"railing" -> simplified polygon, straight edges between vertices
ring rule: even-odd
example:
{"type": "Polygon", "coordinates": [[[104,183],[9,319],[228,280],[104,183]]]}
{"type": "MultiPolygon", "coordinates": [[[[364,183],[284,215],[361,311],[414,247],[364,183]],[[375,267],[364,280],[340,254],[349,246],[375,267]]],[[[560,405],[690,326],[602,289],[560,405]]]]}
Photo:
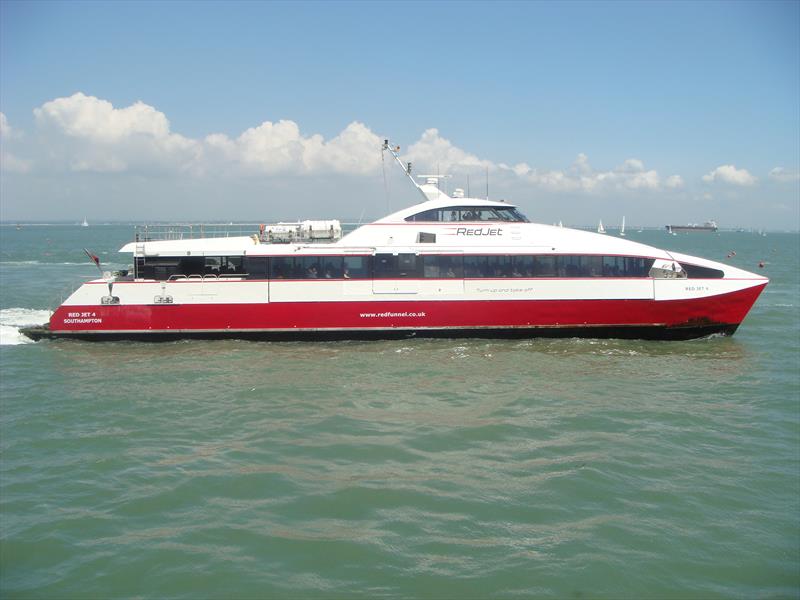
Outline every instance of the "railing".
{"type": "Polygon", "coordinates": [[[134,229],[134,238],[136,242],[195,239],[202,238],[213,238],[236,237],[258,235],[260,230],[260,224],[254,223],[244,223],[212,224],[181,224],[159,225],[137,225],[134,229]]]}
{"type": "Polygon", "coordinates": [[[139,243],[157,241],[189,240],[203,238],[248,237],[256,236],[260,241],[267,243],[313,242],[332,242],[341,239],[343,231],[339,221],[325,221],[284,222],[269,224],[245,223],[213,224],[177,224],[137,225],[134,229],[134,242],[139,243]]]}

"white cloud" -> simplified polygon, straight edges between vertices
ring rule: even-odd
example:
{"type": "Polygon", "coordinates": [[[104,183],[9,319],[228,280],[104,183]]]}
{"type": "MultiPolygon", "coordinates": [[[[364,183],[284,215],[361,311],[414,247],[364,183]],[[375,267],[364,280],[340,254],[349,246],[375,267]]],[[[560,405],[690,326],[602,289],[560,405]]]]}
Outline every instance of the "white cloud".
{"type": "Polygon", "coordinates": [[[14,140],[22,138],[22,132],[11,127],[5,114],[0,111],[0,170],[7,172],[25,173],[30,171],[32,166],[31,161],[22,159],[9,152],[6,147],[9,140],[14,140]]]}
{"type": "Polygon", "coordinates": [[[8,138],[13,137],[16,133],[12,129],[8,123],[7,117],[4,113],[0,112],[0,137],[4,138],[8,138]]]}
{"type": "Polygon", "coordinates": [[[738,169],[733,165],[722,165],[702,177],[703,181],[710,183],[720,182],[732,185],[745,186],[750,186],[756,184],[757,178],[752,175],[745,169],[738,169]]]}
{"type": "Polygon", "coordinates": [[[339,135],[327,142],[321,135],[303,136],[297,124],[290,120],[282,120],[275,123],[266,121],[257,127],[248,129],[234,140],[222,134],[214,134],[207,137],[204,141],[208,151],[223,156],[229,163],[242,166],[248,170],[267,174],[332,172],[351,174],[366,174],[377,171],[380,164],[380,138],[362,123],[352,122],[339,135]]]}
{"type": "Polygon", "coordinates": [[[110,102],[80,93],[68,97],[52,100],[33,110],[38,128],[49,144],[48,153],[57,168],[65,165],[72,171],[116,172],[133,171],[154,172],[196,170],[203,147],[199,142],[171,132],[169,122],[164,114],[139,101],[126,108],[114,108],[110,102]]]}
{"type": "Polygon", "coordinates": [[[512,166],[483,159],[455,146],[448,140],[440,136],[437,129],[432,128],[425,131],[419,141],[409,147],[405,157],[422,168],[429,169],[438,168],[443,174],[454,170],[487,169],[496,174],[514,176],[531,185],[551,191],[568,192],[600,192],[610,190],[658,190],[681,187],[683,183],[681,176],[673,175],[663,182],[656,170],[647,170],[640,159],[630,158],[614,169],[607,171],[597,171],[590,164],[587,156],[581,152],[570,167],[564,170],[540,170],[523,162],[512,166]]]}
{"type": "Polygon", "coordinates": [[[405,155],[407,159],[413,163],[417,163],[426,169],[433,169],[438,167],[441,173],[446,173],[456,168],[469,168],[494,170],[499,167],[490,161],[481,159],[455,146],[448,140],[440,136],[438,130],[434,128],[430,128],[424,131],[420,139],[409,147],[405,155]]]}
{"type": "MultiPolygon", "coordinates": [[[[53,99],[34,110],[40,143],[37,162],[43,162],[42,168],[80,172],[190,173],[194,175],[208,174],[293,175],[333,174],[366,175],[379,173],[381,138],[361,122],[352,122],[337,135],[327,140],[318,134],[304,135],[296,122],[290,120],[266,121],[233,137],[217,132],[200,139],[192,139],[173,132],[165,114],[140,101],[126,107],[115,107],[108,101],[78,92],[69,97],[53,99]]],[[[480,157],[455,145],[431,127],[406,149],[403,158],[414,163],[416,173],[436,169],[443,173],[483,172],[488,169],[500,183],[531,186],[549,191],[593,194],[630,191],[659,192],[684,187],[683,179],[677,174],[663,179],[656,170],[648,169],[640,158],[629,158],[616,167],[608,170],[595,170],[584,153],[579,154],[571,166],[561,169],[540,169],[521,162],[510,166],[480,157]]],[[[12,158],[6,158],[6,168],[25,168],[12,158]]],[[[11,131],[4,116],[0,121],[3,132],[11,131]]]]}
{"type": "Polygon", "coordinates": [[[671,175],[665,179],[664,185],[668,188],[675,189],[684,187],[684,181],[682,177],[678,175],[671,175]]]}
{"type": "Polygon", "coordinates": [[[594,169],[591,165],[587,156],[581,153],[567,170],[554,170],[542,171],[528,168],[527,173],[520,170],[518,174],[533,184],[552,191],[581,191],[589,193],[613,190],[621,191],[628,190],[661,190],[664,186],[657,171],[646,169],[642,160],[633,158],[625,160],[622,164],[613,169],[604,171],[594,169]]]}
{"type": "Polygon", "coordinates": [[[800,174],[796,171],[788,171],[782,167],[774,167],[769,173],[769,177],[773,180],[782,183],[787,183],[794,182],[800,180],[800,174]]]}
{"type": "Polygon", "coordinates": [[[31,171],[32,164],[31,161],[19,158],[12,154],[4,150],[0,150],[0,170],[7,172],[26,173],[31,171]]]}
{"type": "Polygon", "coordinates": [[[126,108],[114,108],[110,102],[78,92],[69,97],[59,98],[49,101],[33,111],[38,124],[46,126],[51,125],[72,137],[89,139],[98,142],[111,142],[138,135],[156,138],[163,138],[169,136],[169,123],[165,115],[154,108],[139,101],[126,108]]]}
{"type": "Polygon", "coordinates": [[[326,142],[321,135],[302,136],[297,123],[290,120],[268,121],[248,129],[234,140],[223,134],[212,134],[201,140],[191,139],[171,131],[165,114],[139,101],[126,108],[115,108],[110,102],[80,93],[69,97],[55,99],[34,110],[37,125],[47,138],[56,138],[58,142],[50,149],[56,160],[74,171],[116,172],[139,171],[189,171],[193,173],[216,173],[238,169],[262,174],[329,172],[364,174],[378,169],[380,164],[380,139],[363,124],[354,121],[336,137],[326,142]]]}

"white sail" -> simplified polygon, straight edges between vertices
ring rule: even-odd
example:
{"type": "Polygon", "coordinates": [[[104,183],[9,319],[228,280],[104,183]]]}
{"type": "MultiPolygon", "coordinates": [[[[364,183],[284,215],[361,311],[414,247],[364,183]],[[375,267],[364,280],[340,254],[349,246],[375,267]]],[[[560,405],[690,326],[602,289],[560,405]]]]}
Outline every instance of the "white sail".
{"type": "Polygon", "coordinates": [[[625,236],[625,217],[623,214],[622,221],[622,222],[620,230],[620,236],[623,237],[625,236]]]}
{"type": "Polygon", "coordinates": [[[597,229],[597,233],[604,234],[606,233],[606,231],[603,225],[602,220],[600,220],[597,229]]]}

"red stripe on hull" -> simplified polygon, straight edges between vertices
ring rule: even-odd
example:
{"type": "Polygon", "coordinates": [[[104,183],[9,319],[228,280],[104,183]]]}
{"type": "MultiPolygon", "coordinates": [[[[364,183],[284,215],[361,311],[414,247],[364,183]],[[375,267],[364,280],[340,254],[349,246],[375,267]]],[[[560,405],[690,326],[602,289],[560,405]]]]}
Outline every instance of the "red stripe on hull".
{"type": "Polygon", "coordinates": [[[537,300],[477,301],[400,301],[218,304],[60,306],[50,319],[51,332],[106,332],[245,331],[282,330],[286,331],[404,329],[495,329],[558,327],[625,327],[629,326],[698,327],[723,324],[739,325],[765,286],[765,284],[726,294],[696,299],[659,301],[649,300],[537,300]]]}

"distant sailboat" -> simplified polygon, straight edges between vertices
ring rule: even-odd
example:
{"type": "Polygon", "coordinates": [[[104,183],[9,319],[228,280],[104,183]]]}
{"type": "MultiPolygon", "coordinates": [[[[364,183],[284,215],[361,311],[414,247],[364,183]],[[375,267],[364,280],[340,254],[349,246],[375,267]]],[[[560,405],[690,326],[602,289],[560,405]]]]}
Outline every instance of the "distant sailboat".
{"type": "Polygon", "coordinates": [[[620,230],[620,234],[618,234],[622,237],[625,237],[625,216],[622,217],[622,222],[620,230]]]}
{"type": "Polygon", "coordinates": [[[602,220],[600,220],[597,229],[597,233],[601,234],[605,234],[607,232],[606,231],[603,225],[602,220]]]}
{"type": "Polygon", "coordinates": [[[89,225],[85,217],[83,221],[81,224],[82,227],[88,227],[89,225]]]}
{"type": "Polygon", "coordinates": [[[563,224],[561,220],[559,220],[558,225],[558,227],[563,228],[563,224]]]}

